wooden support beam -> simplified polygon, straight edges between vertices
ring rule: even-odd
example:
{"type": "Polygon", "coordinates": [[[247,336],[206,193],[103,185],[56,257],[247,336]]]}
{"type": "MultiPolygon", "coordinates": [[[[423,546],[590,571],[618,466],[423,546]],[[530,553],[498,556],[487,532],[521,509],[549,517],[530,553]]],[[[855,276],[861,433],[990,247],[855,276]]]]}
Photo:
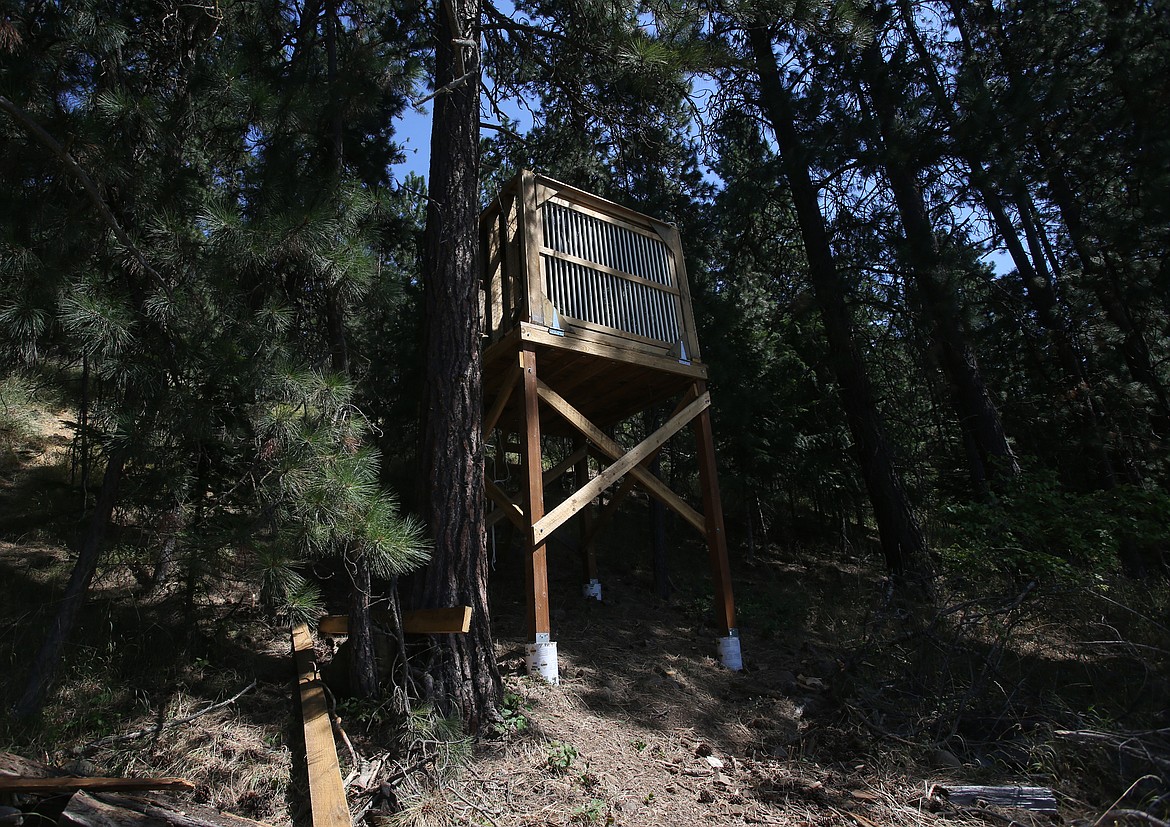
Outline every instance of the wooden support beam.
{"type": "MultiPolygon", "coordinates": [[[[469,605],[449,608],[406,610],[402,612],[403,633],[417,635],[440,634],[457,634],[469,632],[472,609],[469,605]]],[[[318,632],[324,635],[349,635],[349,615],[327,615],[318,620],[318,632]]],[[[380,621],[387,621],[391,618],[388,611],[373,611],[372,617],[380,621]]]]}
{"type": "Polygon", "coordinates": [[[176,777],[146,778],[118,777],[73,777],[69,776],[41,778],[18,776],[0,776],[0,794],[16,793],[37,794],[46,794],[69,793],[81,790],[118,792],[164,790],[182,790],[187,791],[195,789],[195,784],[189,780],[176,777]]]}
{"type": "Polygon", "coordinates": [[[543,534],[537,533],[537,526],[544,517],[543,481],[539,410],[539,398],[536,354],[534,350],[526,348],[519,352],[523,371],[524,407],[523,463],[524,467],[523,500],[527,530],[528,555],[525,563],[528,627],[530,640],[536,642],[540,638],[546,639],[551,630],[549,615],[546,547],[543,534]]]}
{"type": "Polygon", "coordinates": [[[540,251],[543,244],[543,228],[537,202],[535,176],[529,171],[525,170],[520,173],[520,212],[519,221],[523,229],[525,269],[526,275],[524,282],[526,289],[526,314],[533,324],[547,327],[548,319],[545,318],[545,296],[543,290],[544,280],[541,273],[542,269],[540,251]]]}
{"type": "Polygon", "coordinates": [[[517,384],[521,374],[521,368],[517,365],[511,368],[504,383],[501,387],[491,407],[485,416],[482,432],[485,439],[494,429],[517,384]]]}
{"type": "MultiPolygon", "coordinates": [[[[694,430],[696,442],[709,557],[715,591],[715,601],[716,615],[725,633],[729,634],[736,629],[735,608],[730,575],[723,515],[717,477],[717,469],[709,410],[704,410],[694,421],[694,430]]],[[[695,393],[706,395],[705,383],[696,383],[695,393]]]]}
{"type": "Polygon", "coordinates": [[[588,452],[586,446],[581,446],[560,463],[552,468],[544,472],[542,476],[542,485],[546,488],[576,466],[578,462],[585,458],[588,452]]]}
{"type": "MultiPolygon", "coordinates": [[[[579,534],[583,577],[583,583],[589,584],[598,577],[594,539],[593,525],[594,521],[592,499],[584,505],[581,511],[580,530],[579,534]]],[[[580,458],[575,461],[575,483],[578,489],[589,481],[589,462],[587,446],[583,437],[577,437],[577,449],[572,456],[580,458]]]]}
{"type": "Polygon", "coordinates": [[[487,516],[487,526],[492,527],[504,519],[509,519],[518,529],[525,530],[527,526],[524,521],[523,509],[504,491],[495,483],[491,480],[485,479],[485,491],[488,496],[498,507],[487,516]]]}
{"type": "Polygon", "coordinates": [[[604,490],[626,474],[635,475],[639,481],[689,522],[696,518],[702,526],[702,517],[658,480],[648,473],[636,468],[640,463],[710,405],[710,395],[705,393],[672,418],[637,446],[623,455],[621,447],[593,425],[566,401],[542,383],[539,387],[540,397],[605,452],[616,454],[613,464],[551,511],[533,524],[533,533],[538,538],[545,538],[604,490]]]}
{"type": "Polygon", "coordinates": [[[292,641],[297,670],[303,721],[307,769],[312,819],[312,827],[352,827],[323,686],[314,661],[312,638],[306,625],[301,623],[292,630],[292,641]]]}
{"type": "MultiPolygon", "coordinates": [[[[597,489],[584,502],[590,501],[619,477],[628,473],[652,495],[676,512],[699,532],[704,533],[707,527],[704,517],[647,470],[637,467],[679,430],[710,405],[710,396],[705,392],[669,419],[665,425],[628,453],[616,442],[594,425],[562,397],[546,385],[539,383],[540,397],[588,439],[614,463],[590,483],[597,489]],[[594,485],[603,479],[607,481],[599,486],[594,485]]],[[[555,509],[558,513],[569,503],[578,504],[575,494],[555,509]]],[[[559,525],[550,523],[546,527],[546,533],[559,525]]],[[[566,519],[576,511],[569,511],[566,519]]]]}
{"type": "MultiPolygon", "coordinates": [[[[487,527],[491,527],[506,519],[510,520],[516,527],[526,531],[528,526],[524,523],[524,516],[522,507],[493,481],[485,479],[485,493],[498,507],[487,515],[487,527]]],[[[542,473],[542,484],[545,489],[553,482],[562,476],[587,454],[586,449],[580,449],[553,468],[542,473]]]]}
{"type": "Polygon", "coordinates": [[[472,606],[456,606],[458,607],[408,610],[402,612],[403,632],[407,634],[464,634],[469,632],[472,613],[472,606]]]}
{"type": "MultiPolygon", "coordinates": [[[[609,501],[595,520],[583,542],[592,542],[611,520],[630,493],[636,483],[636,479],[632,475],[624,478],[621,485],[611,496],[609,501]]],[[[670,414],[671,418],[679,413],[696,398],[694,385],[683,394],[683,395],[670,414]]],[[[648,466],[658,455],[664,446],[660,446],[643,461],[642,465],[648,466]]],[[[705,533],[705,524],[703,530],[699,533],[705,533]]]]}
{"type": "Polygon", "coordinates": [[[520,337],[523,342],[563,349],[571,348],[576,352],[641,366],[697,379],[705,379],[707,374],[706,366],[699,364],[685,365],[665,355],[667,347],[663,346],[663,356],[655,355],[642,352],[631,347],[622,347],[606,343],[603,339],[615,340],[602,334],[575,330],[571,341],[567,343],[566,338],[549,333],[546,326],[521,322],[520,337]]]}

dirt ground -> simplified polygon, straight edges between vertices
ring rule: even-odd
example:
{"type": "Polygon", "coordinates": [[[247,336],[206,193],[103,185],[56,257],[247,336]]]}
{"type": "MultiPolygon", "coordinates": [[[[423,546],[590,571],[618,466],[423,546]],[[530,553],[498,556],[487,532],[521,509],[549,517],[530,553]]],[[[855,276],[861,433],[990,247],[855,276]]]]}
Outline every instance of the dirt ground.
{"type": "MultiPolygon", "coordinates": [[[[690,538],[671,535],[672,599],[653,597],[645,513],[635,506],[601,541],[602,603],[582,599],[578,559],[569,542],[550,545],[550,594],[562,683],[555,688],[524,675],[524,609],[519,554],[500,538],[491,585],[492,618],[506,690],[505,731],[470,745],[470,760],[448,772],[409,766],[378,708],[339,706],[358,761],[340,749],[354,810],[375,825],[705,825],[778,824],[796,827],[955,824],[1031,825],[1057,821],[1099,827],[1124,810],[1146,814],[1131,822],[1158,827],[1170,801],[1169,635],[1161,587],[949,586],[931,612],[888,602],[876,554],[790,542],[764,549],[756,559],[732,558],[746,669],[733,674],[717,664],[704,550],[690,538]],[[950,805],[938,787],[953,783],[1042,786],[1056,792],[1058,815],[950,805]]],[[[42,721],[31,727],[3,722],[0,748],[80,774],[179,775],[196,782],[192,800],[278,826],[307,824],[303,755],[288,636],[256,603],[245,560],[191,606],[178,589],[146,597],[139,563],[115,543],[100,570],[42,721]]],[[[55,516],[73,509],[62,433],[0,468],[0,575],[5,597],[0,603],[0,702],[8,709],[71,565],[74,525],[55,516]]],[[[428,749],[460,752],[462,741],[435,738],[428,749]]]]}

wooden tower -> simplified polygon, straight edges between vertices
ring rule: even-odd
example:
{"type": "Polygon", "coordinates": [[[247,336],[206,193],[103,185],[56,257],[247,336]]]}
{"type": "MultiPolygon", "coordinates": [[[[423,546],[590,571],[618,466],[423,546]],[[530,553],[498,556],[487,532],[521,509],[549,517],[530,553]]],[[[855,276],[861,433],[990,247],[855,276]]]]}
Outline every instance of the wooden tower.
{"type": "Polygon", "coordinates": [[[706,538],[714,583],[721,661],[731,669],[742,668],[716,469],[705,368],[701,361],[678,229],[558,182],[524,171],[510,181],[482,215],[480,223],[483,269],[485,436],[498,429],[519,439],[521,492],[515,500],[488,478],[485,489],[496,507],[489,515],[489,526],[508,518],[525,536],[530,671],[557,682],[556,643],[551,641],[545,547],[553,532],[580,514],[586,597],[601,598],[592,548],[591,505],[603,491],[621,483],[606,509],[613,509],[635,484],[670,508],[706,538]],[[663,445],[689,424],[697,441],[703,512],[699,513],[647,469],[663,445]],[[674,411],[661,427],[629,451],[622,448],[605,430],[651,407],[667,401],[675,402],[674,411]],[[542,435],[573,436],[577,450],[553,469],[543,469],[542,435]],[[576,488],[563,502],[546,511],[544,488],[573,468],[576,488]],[[591,456],[600,464],[595,474],[588,468],[591,456]]]}

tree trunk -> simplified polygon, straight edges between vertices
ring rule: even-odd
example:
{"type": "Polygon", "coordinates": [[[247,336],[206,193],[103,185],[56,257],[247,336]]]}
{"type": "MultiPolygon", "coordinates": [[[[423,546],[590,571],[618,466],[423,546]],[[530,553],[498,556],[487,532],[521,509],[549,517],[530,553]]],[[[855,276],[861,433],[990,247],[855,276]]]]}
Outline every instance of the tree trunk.
{"type": "Polygon", "coordinates": [[[829,359],[855,446],[859,465],[875,514],[887,567],[894,575],[928,585],[933,575],[933,566],[916,519],[911,510],[875,400],[870,380],[857,341],[852,317],[847,305],[847,286],[837,268],[811,176],[805,148],[798,134],[791,94],[781,81],[768,32],[760,23],[750,30],[751,45],[760,82],[761,102],[779,145],[783,171],[789,183],[797,218],[808,259],[810,277],[829,347],[829,359]]]}
{"type": "Polygon", "coordinates": [[[904,230],[911,274],[926,314],[932,337],[939,347],[942,366],[952,386],[954,402],[964,426],[973,440],[979,459],[971,471],[978,488],[983,489],[983,475],[994,477],[997,473],[1010,477],[1018,475],[1019,465],[1005,434],[999,412],[987,389],[975,352],[966,334],[955,292],[945,275],[944,264],[917,179],[917,171],[910,161],[912,137],[905,134],[898,111],[900,106],[890,82],[890,70],[875,43],[866,48],[862,58],[862,70],[873,104],[881,140],[882,159],[904,230]]]}
{"type": "Polygon", "coordinates": [[[350,670],[349,679],[350,688],[355,697],[366,699],[375,699],[380,697],[377,662],[371,623],[370,601],[372,590],[372,582],[367,557],[360,549],[353,554],[347,555],[345,562],[350,578],[349,621],[350,670]]]}
{"type": "Polygon", "coordinates": [[[39,713],[43,705],[45,693],[54,676],[60,660],[64,644],[71,635],[98,563],[103,542],[117,498],[129,446],[124,444],[115,448],[108,456],[102,484],[79,555],[49,631],[36,654],[23,692],[12,712],[14,718],[23,719],[39,713]]]}
{"type": "Polygon", "coordinates": [[[422,603],[429,607],[472,605],[472,625],[468,634],[435,636],[428,691],[440,710],[460,715],[473,732],[493,717],[502,689],[492,641],[486,589],[489,569],[486,552],[483,494],[484,466],[480,340],[478,211],[479,53],[466,43],[479,43],[478,0],[438,4],[436,19],[436,81],[431,142],[430,191],[425,232],[426,369],[424,394],[422,467],[425,505],[434,540],[432,559],[423,576],[422,603]]]}

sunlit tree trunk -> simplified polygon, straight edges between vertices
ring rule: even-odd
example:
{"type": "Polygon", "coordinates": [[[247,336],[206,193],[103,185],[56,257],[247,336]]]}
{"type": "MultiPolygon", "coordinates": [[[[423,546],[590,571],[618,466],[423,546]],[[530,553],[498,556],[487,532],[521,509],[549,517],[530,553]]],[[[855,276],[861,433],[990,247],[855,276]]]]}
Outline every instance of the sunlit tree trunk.
{"type": "Polygon", "coordinates": [[[117,500],[129,447],[124,443],[116,447],[109,453],[100,491],[72,573],[45,639],[32,660],[32,665],[23,691],[13,710],[13,717],[20,719],[27,718],[39,713],[44,704],[45,694],[58,668],[65,643],[71,635],[99,561],[102,546],[117,500]]]}
{"type": "Polygon", "coordinates": [[[488,567],[483,500],[484,458],[482,415],[478,246],[479,34],[479,0],[438,3],[435,18],[436,93],[433,113],[428,206],[425,235],[426,376],[423,403],[423,480],[428,521],[435,540],[432,559],[424,574],[422,603],[431,607],[472,605],[472,625],[469,634],[435,636],[428,691],[441,709],[461,716],[473,732],[492,718],[501,690],[501,681],[493,650],[487,598],[488,567]]]}

